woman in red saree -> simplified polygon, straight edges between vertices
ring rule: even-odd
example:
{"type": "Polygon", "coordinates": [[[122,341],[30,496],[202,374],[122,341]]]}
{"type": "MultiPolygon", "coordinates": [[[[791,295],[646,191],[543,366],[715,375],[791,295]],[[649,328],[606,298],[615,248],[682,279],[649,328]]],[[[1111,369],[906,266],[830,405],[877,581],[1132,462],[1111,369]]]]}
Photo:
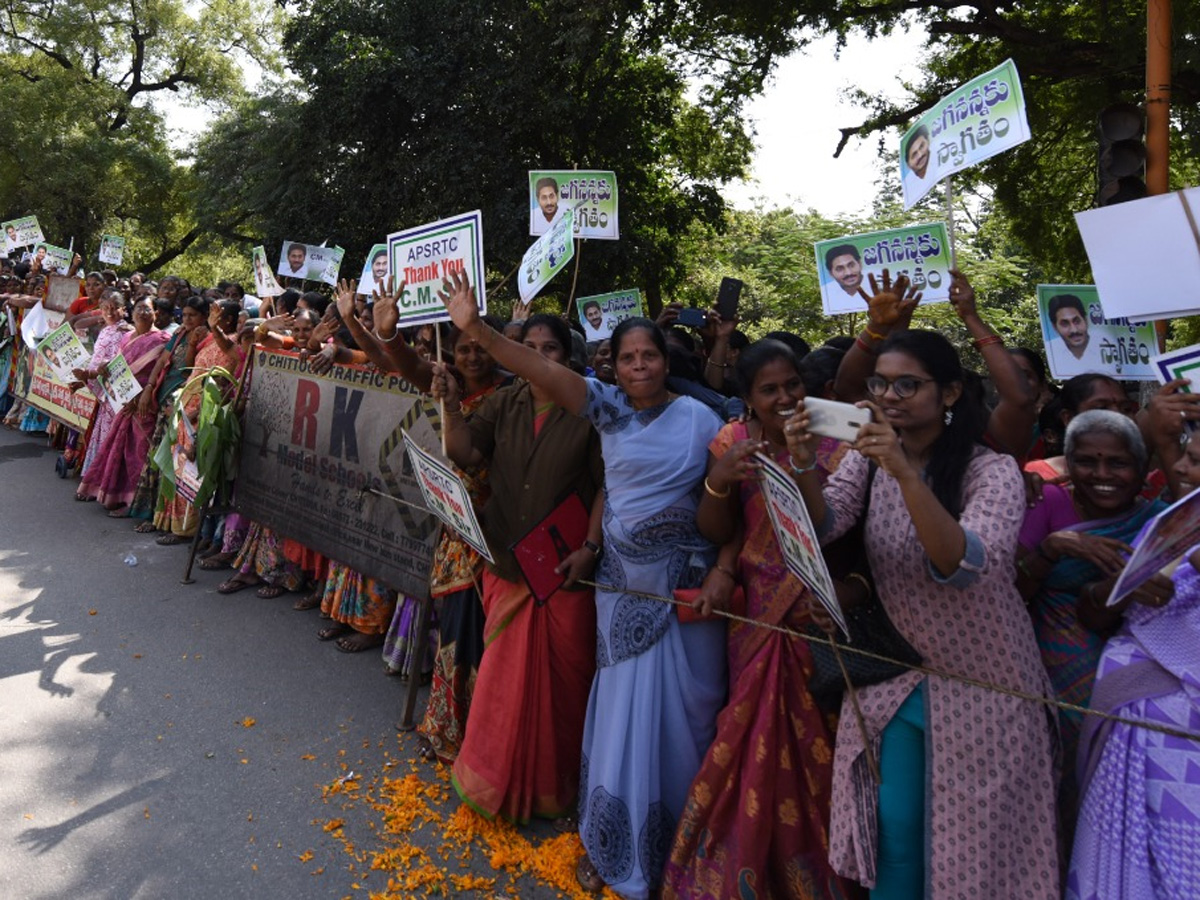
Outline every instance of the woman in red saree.
{"type": "MultiPolygon", "coordinates": [[[[717,734],[690,789],[664,875],[663,898],[720,898],[750,896],[812,900],[853,896],[855,890],[833,872],[828,860],[834,724],[817,707],[806,686],[813,669],[808,643],[774,631],[733,621],[728,628],[729,700],[717,719],[717,734]]],[[[749,422],[726,425],[710,445],[709,474],[697,518],[702,534],[722,545],[742,531],[743,542],[734,571],[720,570],[745,587],[747,618],[797,631],[812,621],[809,592],[788,570],[775,538],[763,495],[753,477],[752,453],[766,453],[786,467],[790,464],[781,425],[805,394],[795,357],[784,344],[765,339],[742,351],[737,364],[739,383],[746,386],[745,399],[754,414],[749,422]]]]}

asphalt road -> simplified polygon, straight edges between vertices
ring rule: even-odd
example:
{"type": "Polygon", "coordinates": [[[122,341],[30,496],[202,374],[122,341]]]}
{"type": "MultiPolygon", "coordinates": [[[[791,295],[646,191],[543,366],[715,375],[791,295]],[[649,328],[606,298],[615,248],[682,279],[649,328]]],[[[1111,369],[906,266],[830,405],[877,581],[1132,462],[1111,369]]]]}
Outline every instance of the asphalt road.
{"type": "MultiPolygon", "coordinates": [[[[7,848],[0,870],[0,898],[7,900],[174,898],[366,897],[369,889],[382,890],[385,874],[367,873],[345,852],[348,840],[369,851],[380,816],[365,803],[332,805],[321,789],[352,770],[365,779],[409,770],[413,737],[395,734],[404,685],[384,675],[378,651],[347,656],[316,640],[317,614],[292,611],[292,594],[268,602],[247,591],[225,597],[214,592],[222,573],[197,572],[197,584],[181,585],[187,547],[160,547],[92,504],[73,501],[75,483],[57,479],[45,438],[0,429],[0,845],[7,848]],[[346,842],[321,827],[334,815],[346,817],[346,842]],[[139,559],[136,568],[122,563],[130,551],[139,559]]],[[[515,884],[521,896],[560,896],[522,879],[515,884]]],[[[476,854],[469,868],[487,875],[486,854],[476,854]]]]}

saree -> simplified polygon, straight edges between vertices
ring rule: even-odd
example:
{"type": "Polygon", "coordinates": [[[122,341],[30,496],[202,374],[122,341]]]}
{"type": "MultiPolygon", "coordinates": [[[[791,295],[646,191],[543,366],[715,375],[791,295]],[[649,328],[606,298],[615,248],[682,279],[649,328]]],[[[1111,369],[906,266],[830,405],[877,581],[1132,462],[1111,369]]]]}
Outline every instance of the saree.
{"type": "Polygon", "coordinates": [[[624,897],[646,898],[658,885],[689,790],[716,731],[716,717],[727,695],[724,621],[700,622],[681,627],[671,604],[641,595],[669,597],[675,588],[699,587],[715,560],[715,548],[697,532],[695,515],[710,442],[720,429],[720,420],[701,404],[683,396],[653,408],[637,410],[619,388],[589,378],[585,414],[600,434],[606,470],[606,499],[603,524],[604,548],[597,575],[596,674],[588,701],[584,732],[579,805],[580,836],[593,866],[607,885],[624,897]]]}
{"type": "Polygon", "coordinates": [[[438,629],[435,611],[427,623],[424,635],[416,635],[420,601],[405,594],[399,594],[383,644],[382,657],[387,674],[406,676],[410,672],[417,672],[418,679],[425,679],[433,671],[438,643],[438,629]]]}
{"type": "MultiPolygon", "coordinates": [[[[810,900],[846,897],[851,890],[830,867],[828,830],[832,783],[835,716],[823,716],[805,685],[814,670],[808,643],[767,629],[732,621],[727,634],[730,698],[717,719],[717,734],[690,789],[664,874],[663,897],[691,900],[717,900],[744,895],[743,888],[752,887],[756,896],[810,900]]],[[[746,590],[748,618],[798,631],[810,622],[807,589],[788,570],[776,540],[761,489],[751,481],[739,485],[745,528],[744,543],[737,562],[738,581],[746,590]]],[[[737,441],[747,438],[745,424],[726,425],[709,447],[718,459],[737,441]]]]}
{"type": "MultiPolygon", "coordinates": [[[[578,789],[580,749],[588,693],[594,669],[595,608],[591,590],[557,590],[542,602],[536,602],[527,584],[510,581],[488,568],[482,574],[483,651],[474,685],[469,716],[452,770],[452,781],[462,801],[488,819],[498,815],[522,824],[535,816],[553,818],[570,814],[578,789]]],[[[562,447],[558,440],[590,435],[586,427],[555,406],[536,410],[531,403],[510,407],[513,421],[533,442],[527,457],[493,457],[493,472],[512,475],[523,465],[525,479],[542,455],[562,447]]],[[[549,477],[551,485],[580,480],[595,456],[586,460],[567,456],[568,465],[549,477]]],[[[536,521],[550,511],[525,501],[514,511],[536,521]]]]}
{"type": "MultiPolygon", "coordinates": [[[[1200,896],[1200,867],[1197,863],[1196,838],[1200,833],[1200,744],[1125,724],[1089,717],[1083,729],[1077,771],[1082,800],[1066,891],[1067,900],[1186,898],[1200,896]]],[[[1175,596],[1160,609],[1132,605],[1121,628],[1105,647],[1097,671],[1091,709],[1190,731],[1200,730],[1200,574],[1186,557],[1174,572],[1175,596]]]]}
{"type": "MultiPolygon", "coordinates": [[[[1106,638],[1080,625],[1075,611],[1079,592],[1085,584],[1102,579],[1104,574],[1089,561],[1063,556],[1055,564],[1032,603],[1034,629],[1043,662],[1058,700],[1081,706],[1088,705],[1096,669],[1106,638]]],[[[1059,708],[1057,712],[1065,765],[1059,795],[1060,810],[1067,824],[1073,822],[1078,799],[1077,786],[1071,762],[1075,759],[1083,717],[1081,713],[1059,708]]],[[[1101,520],[1078,522],[1063,529],[1112,538],[1128,543],[1133,540],[1147,521],[1166,507],[1161,501],[1140,502],[1125,514],[1101,520]]],[[[1021,546],[1036,548],[1047,534],[1038,533],[1027,527],[1037,508],[1030,513],[1020,535],[1021,546]]],[[[1047,486],[1044,490],[1049,494],[1062,488],[1047,486]]],[[[1054,502],[1052,497],[1043,500],[1043,504],[1054,502]]]]}
{"type": "MultiPolygon", "coordinates": [[[[169,500],[159,492],[155,508],[154,524],[159,530],[184,537],[192,537],[199,526],[199,517],[192,503],[178,494],[169,500]]],[[[230,367],[229,352],[236,355],[237,365],[233,366],[235,378],[239,376],[246,357],[240,347],[235,341],[230,352],[221,349],[211,332],[201,343],[197,351],[191,373],[187,378],[187,386],[200,381],[218,367],[230,367]]],[[[198,413],[202,398],[199,392],[192,393],[186,390],[186,386],[179,402],[185,403],[184,414],[192,419],[198,413]]],[[[184,428],[181,416],[175,443],[180,444],[184,439],[184,428]]]]}
{"type": "Polygon", "coordinates": [[[452,769],[452,780],[462,800],[486,818],[498,816],[523,824],[534,816],[552,818],[569,814],[576,799],[580,742],[583,731],[585,703],[594,665],[595,614],[590,592],[559,590],[538,606],[527,585],[510,582],[485,569],[483,574],[484,650],[463,742],[452,769]]]}
{"type": "Polygon", "coordinates": [[[149,447],[136,483],[133,497],[129,502],[129,517],[148,521],[154,518],[160,478],[160,473],[150,458],[150,453],[159,446],[169,423],[171,411],[170,396],[185,383],[188,345],[186,332],[178,331],[168,336],[163,349],[172,357],[157,386],[149,386],[156,394],[157,411],[149,441],[149,447]]]}
{"type": "MultiPolygon", "coordinates": [[[[85,475],[95,459],[101,446],[111,427],[116,415],[111,406],[105,399],[105,392],[96,378],[87,382],[87,386],[97,400],[80,475],[85,475]]],[[[94,368],[111,361],[118,355],[129,337],[135,334],[128,323],[121,322],[103,327],[96,338],[88,368],[94,368]]]]}
{"type": "MultiPolygon", "coordinates": [[[[430,586],[438,621],[438,641],[433,665],[430,692],[418,731],[428,742],[443,763],[451,764],[457,757],[463,739],[483,651],[484,614],[479,589],[482,559],[459,535],[444,528],[433,561],[430,586]]],[[[463,479],[477,513],[481,512],[487,500],[487,468],[486,463],[465,470],[455,466],[455,470],[463,479]]],[[[481,402],[497,389],[494,385],[463,398],[460,405],[467,420],[481,402]]]]}
{"type": "Polygon", "coordinates": [[[302,577],[298,566],[285,557],[282,547],[282,541],[276,532],[255,522],[251,522],[237,556],[232,563],[232,568],[242,576],[256,575],[265,585],[281,587],[289,591],[296,591],[302,585],[302,577]]]}
{"type": "MultiPolygon", "coordinates": [[[[115,511],[127,507],[133,501],[141,474],[148,461],[155,418],[153,413],[144,417],[140,415],[135,404],[133,409],[123,409],[117,413],[82,480],[81,493],[93,497],[107,509],[115,511]]],[[[128,336],[122,348],[135,378],[145,389],[158,355],[155,351],[167,342],[168,337],[164,332],[155,330],[139,336],[135,333],[128,336]]]]}
{"type": "Polygon", "coordinates": [[[320,606],[321,613],[335,622],[347,625],[360,633],[369,634],[384,634],[393,615],[397,599],[396,593],[377,580],[367,577],[343,564],[330,560],[320,606]]]}

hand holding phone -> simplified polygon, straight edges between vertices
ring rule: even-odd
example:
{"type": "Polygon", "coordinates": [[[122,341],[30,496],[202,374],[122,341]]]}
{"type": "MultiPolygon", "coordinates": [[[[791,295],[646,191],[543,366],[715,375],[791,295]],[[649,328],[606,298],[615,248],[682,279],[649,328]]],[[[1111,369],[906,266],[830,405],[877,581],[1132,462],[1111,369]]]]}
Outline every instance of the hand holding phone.
{"type": "Polygon", "coordinates": [[[869,409],[860,408],[852,404],[811,397],[805,399],[804,404],[810,415],[809,432],[825,437],[847,442],[855,441],[861,426],[871,421],[871,413],[869,409]]]}

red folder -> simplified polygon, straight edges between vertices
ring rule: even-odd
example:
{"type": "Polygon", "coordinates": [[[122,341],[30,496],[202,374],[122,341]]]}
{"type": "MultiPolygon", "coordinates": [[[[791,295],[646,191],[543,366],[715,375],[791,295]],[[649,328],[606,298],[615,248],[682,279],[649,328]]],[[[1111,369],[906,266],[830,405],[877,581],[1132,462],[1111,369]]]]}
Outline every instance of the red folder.
{"type": "Polygon", "coordinates": [[[550,596],[562,587],[565,577],[554,570],[568,555],[580,548],[587,537],[590,515],[578,493],[571,493],[525,535],[512,545],[511,550],[538,606],[544,605],[550,596]]]}

